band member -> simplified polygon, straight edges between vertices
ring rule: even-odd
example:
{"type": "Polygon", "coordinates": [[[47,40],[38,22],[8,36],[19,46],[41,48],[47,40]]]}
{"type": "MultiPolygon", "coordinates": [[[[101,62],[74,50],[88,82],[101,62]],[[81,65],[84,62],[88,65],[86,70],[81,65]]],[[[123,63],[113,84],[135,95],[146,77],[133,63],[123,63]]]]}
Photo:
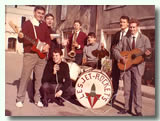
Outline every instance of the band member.
{"type": "MultiPolygon", "coordinates": [[[[141,85],[142,77],[144,73],[145,67],[145,62],[142,62],[142,63],[135,65],[121,73],[124,76],[122,76],[124,83],[124,94],[125,102],[124,109],[117,113],[123,114],[130,113],[131,110],[129,109],[131,104],[129,104],[131,87],[134,87],[132,88],[133,98],[133,103],[135,111],[137,116],[142,116],[142,100],[141,85]]],[[[129,59],[125,56],[125,57],[120,54],[121,51],[130,51],[136,48],[140,49],[144,54],[147,58],[151,55],[151,51],[150,50],[151,46],[150,41],[144,34],[140,33],[138,29],[139,25],[139,23],[137,19],[131,19],[129,22],[129,27],[131,34],[131,35],[127,37],[128,36],[123,37],[116,46],[116,47],[113,48],[113,53],[115,57],[115,59],[119,61],[124,64],[126,64],[129,59]]]]}
{"type": "Polygon", "coordinates": [[[64,106],[63,101],[64,100],[59,97],[62,97],[66,99],[68,99],[73,95],[74,95],[75,90],[74,89],[72,86],[72,81],[70,80],[69,69],[68,64],[62,61],[62,56],[63,54],[61,49],[56,48],[56,49],[53,50],[53,59],[48,62],[45,68],[42,80],[42,85],[40,90],[42,97],[43,103],[45,107],[49,107],[48,106],[49,99],[56,101],[57,104],[61,106],[64,106]]]}
{"type": "MultiPolygon", "coordinates": [[[[99,68],[100,70],[100,62],[101,62],[99,57],[97,56],[96,58],[96,55],[94,55],[93,51],[100,50],[102,49],[100,48],[104,48],[103,44],[100,45],[97,41],[96,43],[96,36],[94,32],[90,32],[88,35],[87,45],[84,47],[83,52],[83,57],[82,64],[88,66],[95,68],[99,68]]],[[[109,53],[108,54],[109,56],[109,53]]]]}
{"type": "Polygon", "coordinates": [[[112,106],[113,105],[116,98],[116,97],[118,90],[119,84],[120,74],[120,70],[119,70],[117,65],[117,61],[112,54],[112,50],[114,46],[115,47],[122,38],[124,36],[129,35],[129,31],[127,30],[129,30],[128,26],[129,28],[129,17],[127,16],[121,16],[120,19],[120,26],[121,30],[116,33],[113,37],[111,44],[111,50],[112,66],[112,72],[111,74],[112,78],[113,90],[113,94],[111,102],[112,106]]]}
{"type": "Polygon", "coordinates": [[[74,32],[69,38],[68,51],[68,55],[71,57],[75,57],[75,62],[79,65],[83,64],[82,63],[83,53],[83,49],[86,42],[87,37],[85,33],[81,31],[81,25],[82,25],[80,21],[79,20],[75,20],[74,23],[74,32]]]}
{"type": "Polygon", "coordinates": [[[53,35],[56,34],[56,31],[53,31],[52,27],[53,29],[54,20],[54,16],[50,13],[49,13],[45,15],[45,21],[48,27],[50,34],[51,42],[49,54],[49,58],[52,59],[52,54],[54,49],[57,48],[61,48],[62,50],[63,47],[67,45],[67,40],[63,40],[61,44],[60,41],[61,41],[59,36],[58,38],[55,36],[53,35]]]}
{"type": "Polygon", "coordinates": [[[46,43],[42,49],[42,53],[47,53],[49,52],[50,42],[50,37],[49,33],[48,28],[45,22],[42,21],[45,13],[45,9],[41,6],[36,6],[34,10],[34,15],[33,19],[27,21],[23,23],[22,27],[22,31],[18,34],[18,41],[22,43],[23,43],[24,51],[23,63],[23,67],[21,76],[20,83],[17,96],[16,102],[16,106],[19,107],[23,107],[24,99],[25,99],[25,95],[29,80],[30,80],[30,76],[33,70],[34,70],[35,74],[35,93],[34,98],[35,104],[39,107],[43,107],[43,105],[39,98],[41,98],[39,90],[41,85],[41,80],[46,63],[46,58],[42,59],[40,57],[37,52],[32,50],[33,45],[30,40],[29,38],[30,38],[36,41],[36,39],[38,39],[42,42],[46,42],[46,43]]]}

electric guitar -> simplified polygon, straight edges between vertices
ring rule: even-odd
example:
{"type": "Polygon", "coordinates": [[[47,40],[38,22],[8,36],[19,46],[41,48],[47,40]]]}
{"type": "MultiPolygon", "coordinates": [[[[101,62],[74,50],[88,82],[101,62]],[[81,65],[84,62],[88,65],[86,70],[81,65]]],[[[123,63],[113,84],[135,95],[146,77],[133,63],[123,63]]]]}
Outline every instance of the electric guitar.
{"type": "MultiPolygon", "coordinates": [[[[42,42],[38,39],[35,40],[29,37],[23,33],[24,34],[24,38],[32,43],[33,45],[31,49],[32,51],[36,52],[41,59],[44,59],[47,55],[47,54],[42,52],[43,48],[46,44],[45,42],[42,42]]],[[[14,32],[18,34],[19,33],[18,26],[16,26],[11,20],[9,23],[10,27],[14,30],[14,32]]]]}
{"type": "Polygon", "coordinates": [[[128,69],[134,65],[136,65],[142,63],[144,60],[144,54],[140,49],[136,48],[137,49],[134,49],[130,51],[123,51],[119,53],[124,57],[128,59],[127,60],[126,64],[125,64],[120,61],[118,63],[118,68],[122,71],[128,70],[128,69]]]}

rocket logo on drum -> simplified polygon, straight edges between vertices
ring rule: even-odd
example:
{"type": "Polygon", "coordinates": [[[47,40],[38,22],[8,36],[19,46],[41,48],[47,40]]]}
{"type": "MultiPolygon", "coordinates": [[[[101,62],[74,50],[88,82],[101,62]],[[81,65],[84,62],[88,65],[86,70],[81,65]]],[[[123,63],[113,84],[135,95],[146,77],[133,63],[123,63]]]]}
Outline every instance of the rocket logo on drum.
{"type": "Polygon", "coordinates": [[[96,70],[91,70],[84,73],[79,77],[76,83],[75,90],[76,88],[76,96],[78,101],[84,106],[88,108],[94,108],[92,109],[99,108],[105,105],[110,101],[112,94],[112,86],[111,81],[107,74],[99,70],[95,69],[96,70]]]}
{"type": "Polygon", "coordinates": [[[96,90],[95,85],[94,83],[91,88],[91,92],[89,93],[85,93],[87,97],[91,107],[93,108],[94,105],[97,101],[101,95],[100,94],[96,94],[96,90]]]}

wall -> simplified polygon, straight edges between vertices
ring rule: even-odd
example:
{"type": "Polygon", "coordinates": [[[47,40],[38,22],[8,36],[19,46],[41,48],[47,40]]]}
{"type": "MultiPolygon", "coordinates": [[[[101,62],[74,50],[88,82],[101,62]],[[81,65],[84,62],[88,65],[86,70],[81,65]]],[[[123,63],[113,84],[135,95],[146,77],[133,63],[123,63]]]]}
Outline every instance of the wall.
{"type": "MultiPolygon", "coordinates": [[[[9,21],[12,21],[16,26],[17,24],[17,26],[20,31],[21,27],[21,22],[22,16],[27,18],[26,19],[26,20],[31,18],[33,14],[33,11],[34,7],[28,6],[21,6],[7,5],[5,8],[5,50],[8,50],[8,38],[12,37],[17,39],[17,35],[18,36],[12,29],[9,25],[9,23],[8,25],[9,21]]],[[[23,53],[23,45],[17,41],[16,42],[16,46],[15,51],[19,53],[23,53]]]]}

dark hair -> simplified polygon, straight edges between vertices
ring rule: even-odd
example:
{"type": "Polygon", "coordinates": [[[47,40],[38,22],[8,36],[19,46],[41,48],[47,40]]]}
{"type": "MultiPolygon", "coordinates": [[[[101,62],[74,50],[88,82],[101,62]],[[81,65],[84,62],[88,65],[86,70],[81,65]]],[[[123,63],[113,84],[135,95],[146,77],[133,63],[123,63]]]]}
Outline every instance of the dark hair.
{"type": "Polygon", "coordinates": [[[59,48],[55,48],[53,51],[53,53],[60,53],[58,54],[63,55],[63,53],[61,49],[59,48]]]}
{"type": "Polygon", "coordinates": [[[53,17],[54,20],[54,18],[53,14],[49,13],[45,15],[45,19],[50,16],[53,17]]]}
{"type": "Polygon", "coordinates": [[[127,16],[121,16],[120,19],[126,19],[127,21],[128,23],[129,21],[129,17],[127,16]]]}
{"type": "Polygon", "coordinates": [[[79,23],[81,27],[82,24],[80,20],[75,20],[74,23],[79,23]]]}
{"type": "Polygon", "coordinates": [[[43,10],[45,13],[45,8],[42,6],[37,6],[34,8],[34,12],[38,10],[43,10]]]}
{"type": "Polygon", "coordinates": [[[90,36],[96,38],[96,36],[94,32],[90,32],[89,34],[88,32],[88,36],[90,36]]]}
{"type": "Polygon", "coordinates": [[[137,19],[133,18],[131,18],[129,22],[129,24],[134,23],[138,24],[136,25],[139,26],[139,21],[137,19]]]}

